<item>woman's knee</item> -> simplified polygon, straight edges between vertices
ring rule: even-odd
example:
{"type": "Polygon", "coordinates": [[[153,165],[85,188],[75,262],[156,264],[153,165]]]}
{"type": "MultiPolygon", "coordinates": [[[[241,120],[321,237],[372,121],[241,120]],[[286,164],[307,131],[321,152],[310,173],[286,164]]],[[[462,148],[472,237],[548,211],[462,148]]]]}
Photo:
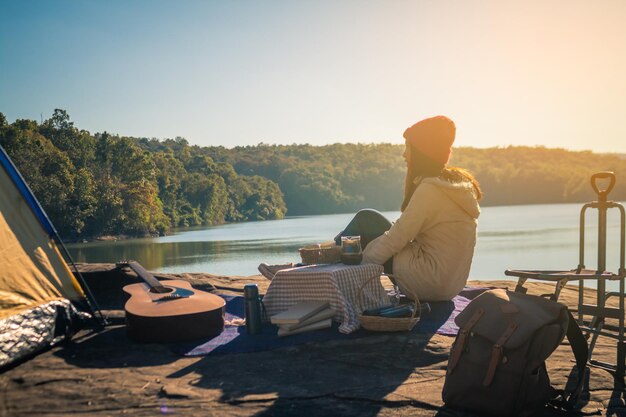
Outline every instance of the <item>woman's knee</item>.
{"type": "Polygon", "coordinates": [[[382,213],[377,210],[369,208],[365,208],[360,210],[356,213],[355,217],[371,216],[384,217],[382,213]]]}
{"type": "Polygon", "coordinates": [[[389,229],[391,225],[388,219],[386,219],[382,213],[374,209],[369,209],[365,208],[358,211],[343,231],[338,234],[335,238],[336,245],[341,245],[341,236],[352,235],[360,235],[366,242],[362,241],[362,245],[368,241],[380,235],[389,229]]]}
{"type": "Polygon", "coordinates": [[[381,231],[384,231],[388,230],[392,223],[380,212],[374,209],[362,209],[356,213],[355,218],[355,222],[365,229],[373,229],[379,232],[379,229],[385,229],[381,231]]]}

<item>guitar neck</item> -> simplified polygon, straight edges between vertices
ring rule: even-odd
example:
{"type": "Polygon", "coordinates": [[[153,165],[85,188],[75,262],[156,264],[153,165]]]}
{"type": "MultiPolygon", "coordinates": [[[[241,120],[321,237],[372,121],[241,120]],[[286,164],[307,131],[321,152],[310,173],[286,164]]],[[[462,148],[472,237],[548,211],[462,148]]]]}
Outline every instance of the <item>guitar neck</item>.
{"type": "Polygon", "coordinates": [[[153,292],[160,293],[166,293],[170,291],[169,289],[164,286],[149,272],[138,263],[133,261],[126,264],[146,283],[150,287],[153,292]]]}

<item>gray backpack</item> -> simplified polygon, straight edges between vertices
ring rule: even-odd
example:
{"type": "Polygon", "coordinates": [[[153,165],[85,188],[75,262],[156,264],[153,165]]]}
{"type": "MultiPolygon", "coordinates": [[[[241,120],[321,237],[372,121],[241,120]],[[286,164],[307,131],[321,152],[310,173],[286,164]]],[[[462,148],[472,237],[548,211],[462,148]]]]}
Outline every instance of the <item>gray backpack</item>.
{"type": "Polygon", "coordinates": [[[557,408],[568,410],[575,404],[581,391],[588,353],[587,343],[578,326],[565,305],[537,296],[497,289],[487,291],[475,298],[455,320],[460,330],[451,349],[447,372],[442,394],[443,400],[447,406],[497,416],[525,416],[541,410],[549,403],[557,408]],[[545,361],[567,335],[576,359],[578,382],[572,392],[558,391],[551,387],[545,361]]]}

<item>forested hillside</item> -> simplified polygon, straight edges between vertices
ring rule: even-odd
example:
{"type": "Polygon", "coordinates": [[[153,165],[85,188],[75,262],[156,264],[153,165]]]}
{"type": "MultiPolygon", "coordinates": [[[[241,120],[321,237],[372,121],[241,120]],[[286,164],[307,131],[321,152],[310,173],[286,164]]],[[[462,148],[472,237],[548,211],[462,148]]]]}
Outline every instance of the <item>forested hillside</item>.
{"type": "MultiPolygon", "coordinates": [[[[381,210],[398,210],[401,194],[405,165],[402,156],[402,146],[387,144],[368,145],[364,144],[336,144],[324,146],[300,145],[270,145],[260,144],[256,146],[238,147],[230,149],[219,147],[191,148],[193,152],[208,156],[213,160],[232,165],[239,175],[258,175],[269,179],[278,185],[283,193],[289,216],[337,213],[357,210],[364,207],[374,207],[381,210]]],[[[142,146],[151,152],[160,151],[167,147],[176,145],[167,141],[141,141],[142,146]]]]}
{"type": "MultiPolygon", "coordinates": [[[[67,239],[90,238],[105,235],[141,235],[163,233],[174,227],[281,218],[285,215],[299,215],[352,212],[364,207],[372,207],[381,210],[399,210],[405,169],[401,144],[266,145],[229,148],[192,146],[183,138],[163,140],[125,137],[106,133],[93,133],[76,128],[65,111],[57,109],[51,118],[40,123],[32,120],[18,120],[10,124],[0,112],[0,143],[21,171],[63,237],[67,239]]],[[[582,202],[594,199],[588,179],[593,172],[612,169],[619,177],[611,198],[620,201],[626,200],[626,160],[623,155],[599,154],[533,147],[484,148],[456,148],[450,163],[471,170],[480,182],[485,194],[482,205],[582,202]]]]}
{"type": "MultiPolygon", "coordinates": [[[[375,145],[334,144],[318,147],[306,145],[238,147],[231,149],[207,148],[212,157],[232,164],[239,173],[250,175],[261,175],[276,181],[284,193],[289,215],[354,211],[365,206],[385,210],[398,210],[401,201],[405,166],[402,156],[404,145],[379,144],[375,145]]],[[[467,148],[454,148],[450,163],[470,170],[479,181],[484,192],[483,205],[503,205],[580,202],[595,198],[588,179],[596,171],[614,171],[619,179],[610,197],[619,201],[626,201],[626,160],[619,155],[593,153],[589,151],[578,152],[540,147],[508,147],[487,149],[467,148]]]]}
{"type": "Polygon", "coordinates": [[[561,149],[549,149],[542,147],[507,147],[486,149],[462,148],[454,151],[451,163],[467,168],[474,173],[480,182],[485,194],[482,205],[501,205],[580,202],[590,201],[596,198],[590,185],[590,178],[593,173],[600,171],[614,171],[617,177],[615,188],[610,195],[611,200],[626,201],[626,160],[611,154],[596,154],[589,151],[574,152],[561,149]]]}
{"type": "Polygon", "coordinates": [[[282,218],[287,210],[281,192],[275,183],[260,176],[239,175],[229,163],[213,161],[209,156],[189,147],[184,140],[169,140],[163,151],[147,152],[139,146],[140,140],[103,133],[92,135],[88,131],[76,129],[65,111],[56,110],[52,117],[40,124],[31,120],[18,120],[8,125],[5,118],[0,112],[0,145],[5,149],[25,178],[60,233],[65,239],[90,238],[105,235],[130,235],[163,234],[172,227],[215,224],[229,222],[282,218]]]}

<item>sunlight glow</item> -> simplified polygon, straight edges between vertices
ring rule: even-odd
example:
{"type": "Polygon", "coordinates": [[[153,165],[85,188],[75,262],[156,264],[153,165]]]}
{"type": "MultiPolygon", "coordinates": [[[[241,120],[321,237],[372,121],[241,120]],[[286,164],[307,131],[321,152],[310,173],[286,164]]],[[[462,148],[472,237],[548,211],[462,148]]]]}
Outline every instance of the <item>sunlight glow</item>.
{"type": "Polygon", "coordinates": [[[161,138],[183,136],[193,144],[234,146],[264,143],[402,142],[401,133],[418,119],[441,113],[453,118],[458,126],[457,146],[488,147],[514,145],[534,145],[626,153],[626,53],[626,2],[614,0],[600,2],[568,1],[413,1],[225,2],[187,1],[181,4],[163,1],[109,2],[10,2],[0,16],[0,57],[4,68],[0,75],[0,109],[11,122],[19,118],[48,118],[55,107],[67,110],[77,125],[94,133],[103,131],[132,136],[161,138]]]}

